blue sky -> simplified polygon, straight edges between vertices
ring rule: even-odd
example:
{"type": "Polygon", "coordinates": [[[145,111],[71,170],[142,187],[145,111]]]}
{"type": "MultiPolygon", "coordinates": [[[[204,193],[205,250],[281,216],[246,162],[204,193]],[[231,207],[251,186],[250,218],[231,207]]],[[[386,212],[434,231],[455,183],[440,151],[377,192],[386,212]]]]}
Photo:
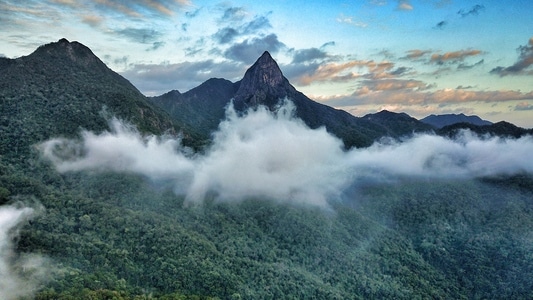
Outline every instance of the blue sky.
{"type": "Polygon", "coordinates": [[[455,113],[475,114],[492,121],[506,120],[524,127],[533,128],[533,1],[376,0],[360,1],[290,1],[276,0],[256,2],[248,1],[144,0],[40,0],[0,0],[0,55],[11,58],[28,55],[40,45],[66,38],[71,41],[78,41],[87,46],[112,69],[127,78],[146,95],[158,95],[174,89],[184,92],[212,77],[220,77],[235,81],[239,80],[250,65],[266,50],[276,59],[284,74],[296,88],[315,100],[348,111],[357,116],[386,109],[397,112],[405,112],[419,119],[430,114],[455,113]]]}

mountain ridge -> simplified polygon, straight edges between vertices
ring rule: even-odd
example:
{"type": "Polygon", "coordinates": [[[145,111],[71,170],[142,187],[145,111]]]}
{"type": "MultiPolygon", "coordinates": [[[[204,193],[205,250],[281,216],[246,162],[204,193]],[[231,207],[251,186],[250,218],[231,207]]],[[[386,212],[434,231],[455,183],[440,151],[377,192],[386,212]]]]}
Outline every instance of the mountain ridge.
{"type": "Polygon", "coordinates": [[[202,132],[204,136],[216,129],[217,124],[214,119],[223,117],[223,111],[232,99],[235,109],[242,112],[248,109],[255,109],[259,105],[263,105],[272,110],[276,110],[283,99],[288,99],[293,102],[296,108],[295,114],[311,128],[325,127],[329,132],[342,139],[346,148],[370,146],[376,140],[384,136],[398,137],[418,131],[429,131],[429,127],[414,119],[408,120],[414,127],[410,130],[399,130],[394,122],[382,123],[377,120],[371,121],[367,118],[360,118],[352,115],[347,112],[316,102],[309,98],[292,86],[268,51],[265,51],[247,70],[242,79],[236,82],[231,86],[229,82],[222,86],[215,87],[211,94],[203,93],[202,97],[195,96],[202,90],[201,86],[214,79],[210,79],[197,87],[182,94],[167,94],[149,98],[155,103],[169,112],[181,122],[190,123],[186,114],[177,107],[187,106],[188,113],[193,112],[193,119],[204,123],[196,123],[203,128],[202,132]],[[202,120],[202,117],[196,117],[199,111],[210,116],[210,120],[202,120]],[[213,97],[214,94],[226,97],[225,99],[213,97]],[[205,109],[205,103],[212,103],[211,107],[205,109]]]}
{"type": "Polygon", "coordinates": [[[444,127],[458,123],[467,123],[480,126],[489,125],[493,123],[486,120],[481,119],[478,115],[470,115],[468,116],[463,113],[458,114],[442,114],[438,115],[432,114],[419,120],[422,122],[430,125],[435,127],[439,129],[444,127]]]}
{"type": "MultiPolygon", "coordinates": [[[[10,147],[14,147],[29,151],[30,144],[39,142],[49,138],[60,136],[75,136],[83,129],[99,132],[109,129],[109,114],[133,124],[142,132],[161,134],[165,132],[177,134],[181,129],[167,113],[152,103],[134,86],[126,79],[110,69],[87,47],[80,43],[61,40],[41,46],[29,55],[6,60],[1,64],[0,81],[0,98],[2,102],[0,109],[0,128],[7,136],[0,143],[0,151],[5,154],[10,147]]],[[[184,131],[185,140],[188,141],[188,133],[184,131]]]]}

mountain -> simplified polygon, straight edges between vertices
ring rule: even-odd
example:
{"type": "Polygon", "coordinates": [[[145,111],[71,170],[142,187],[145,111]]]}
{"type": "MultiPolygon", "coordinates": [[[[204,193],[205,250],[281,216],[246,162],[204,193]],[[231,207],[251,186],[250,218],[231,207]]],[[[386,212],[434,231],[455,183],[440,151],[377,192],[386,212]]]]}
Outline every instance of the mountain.
{"type": "Polygon", "coordinates": [[[280,99],[286,98],[291,100],[294,104],[296,108],[296,116],[303,120],[310,128],[317,128],[323,126],[331,133],[343,140],[346,147],[362,147],[369,146],[374,141],[387,133],[383,126],[378,126],[374,123],[354,116],[342,110],[335,109],[326,105],[321,104],[310,99],[302,93],[296,90],[283,75],[278,65],[268,52],[264,52],[262,56],[247,70],[243,78],[239,83],[239,87],[235,97],[235,108],[242,110],[259,105],[264,105],[273,111],[279,103],[280,99]]]}
{"type": "Polygon", "coordinates": [[[489,135],[494,136],[515,138],[519,138],[526,135],[533,135],[533,129],[525,129],[517,126],[508,122],[501,121],[496,123],[488,125],[477,125],[469,123],[456,123],[451,125],[445,126],[437,130],[437,134],[451,137],[455,136],[462,130],[467,129],[477,134],[482,135],[489,135]]]}
{"type": "Polygon", "coordinates": [[[190,132],[196,133],[201,140],[208,140],[212,132],[217,129],[218,125],[225,115],[225,108],[234,96],[237,89],[237,85],[225,79],[211,78],[199,86],[188,91],[183,94],[175,90],[162,95],[149,98],[153,103],[167,112],[180,124],[190,132]]]}
{"type": "Polygon", "coordinates": [[[0,153],[11,153],[11,148],[26,152],[31,144],[56,136],[75,136],[82,128],[99,132],[108,128],[108,116],[115,116],[131,123],[144,132],[161,133],[165,131],[178,132],[180,129],[164,111],[154,105],[127,80],[107,67],[90,49],[79,43],[61,39],[60,41],[41,46],[29,55],[14,59],[0,59],[0,131],[2,135],[0,143],[0,153]]]}
{"type": "Polygon", "coordinates": [[[364,119],[368,121],[373,122],[384,127],[387,131],[387,135],[392,136],[406,136],[411,135],[416,132],[431,132],[433,129],[433,127],[427,124],[421,122],[405,113],[396,113],[385,110],[380,111],[380,112],[372,114],[368,114],[362,117],[364,119]]]}
{"type": "MultiPolygon", "coordinates": [[[[234,83],[221,79],[211,79],[199,86],[185,93],[170,92],[163,95],[150,98],[154,103],[168,112],[178,121],[200,130],[201,134],[206,137],[217,128],[219,121],[224,117],[224,109],[232,98],[235,107],[239,112],[262,105],[274,111],[279,105],[281,100],[288,98],[296,105],[296,116],[303,120],[310,128],[317,128],[323,126],[331,133],[342,139],[346,147],[365,147],[381,137],[387,135],[397,137],[400,132],[383,124],[354,116],[344,111],[327,106],[314,101],[295,89],[283,75],[278,65],[268,52],[264,52],[262,56],[246,71],[244,77],[239,81],[234,83]]],[[[406,128],[405,132],[413,131],[406,128]]],[[[405,134],[402,130],[401,135],[405,134]]]]}
{"type": "Polygon", "coordinates": [[[480,126],[487,125],[491,125],[492,122],[484,120],[479,117],[474,115],[470,116],[467,116],[462,113],[460,114],[449,114],[435,115],[433,114],[419,120],[422,122],[428,124],[437,128],[441,128],[445,126],[452,125],[458,123],[467,123],[480,126]]]}

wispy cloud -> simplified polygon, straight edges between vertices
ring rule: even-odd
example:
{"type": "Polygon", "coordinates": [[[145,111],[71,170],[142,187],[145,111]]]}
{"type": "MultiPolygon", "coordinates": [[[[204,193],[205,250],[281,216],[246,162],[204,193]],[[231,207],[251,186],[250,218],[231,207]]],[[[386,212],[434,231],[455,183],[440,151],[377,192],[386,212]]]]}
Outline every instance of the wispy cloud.
{"type": "Polygon", "coordinates": [[[466,70],[471,69],[473,68],[481,65],[484,64],[484,59],[482,59],[477,62],[472,64],[460,63],[457,67],[458,70],[466,70]]]}
{"type": "Polygon", "coordinates": [[[281,49],[285,47],[284,43],[279,40],[276,34],[270,34],[263,37],[258,37],[244,40],[243,42],[234,44],[226,50],[224,52],[224,56],[229,59],[249,64],[254,62],[264,51],[268,51],[272,53],[277,53],[281,49]]]}
{"type": "Polygon", "coordinates": [[[397,9],[399,10],[408,11],[413,10],[413,7],[410,1],[411,0],[398,0],[398,4],[397,9]]]}
{"type": "Polygon", "coordinates": [[[455,104],[477,102],[496,103],[501,102],[523,100],[533,100],[533,91],[526,93],[520,91],[508,90],[479,91],[468,89],[442,89],[434,91],[426,90],[426,87],[431,89],[432,85],[426,85],[422,82],[414,81],[413,82],[405,81],[405,88],[402,88],[402,83],[396,82],[381,86],[368,84],[360,86],[360,88],[351,95],[340,96],[336,96],[329,98],[320,99],[333,106],[339,107],[368,104],[379,105],[438,105],[455,104]]]}
{"type": "Polygon", "coordinates": [[[105,0],[93,0],[96,5],[95,8],[99,8],[106,11],[126,15],[132,17],[139,18],[153,16],[170,16],[174,14],[175,10],[182,7],[191,5],[192,3],[188,0],[135,0],[127,1],[105,0]]]}
{"type": "Polygon", "coordinates": [[[466,17],[472,15],[477,15],[486,8],[483,6],[485,5],[477,4],[475,5],[469,9],[462,9],[457,12],[461,17],[466,17]]]}
{"type": "Polygon", "coordinates": [[[506,67],[499,66],[491,70],[490,73],[495,74],[502,76],[511,75],[533,75],[533,71],[531,67],[533,64],[533,36],[529,40],[528,45],[520,46],[518,47],[519,57],[518,61],[514,64],[512,66],[506,67]]]}
{"type": "Polygon", "coordinates": [[[423,82],[418,80],[408,79],[410,80],[398,79],[382,79],[378,80],[365,80],[360,83],[360,87],[356,93],[358,96],[374,92],[385,91],[412,90],[424,90],[431,86],[423,82]]]}
{"type": "Polygon", "coordinates": [[[220,19],[221,22],[237,22],[241,21],[250,14],[242,7],[236,7],[232,6],[230,7],[225,7],[224,10],[222,17],[220,19]]]}
{"type": "MultiPolygon", "coordinates": [[[[267,29],[272,28],[270,21],[267,16],[255,16],[253,19],[247,22],[242,22],[238,24],[235,24],[235,18],[230,18],[231,26],[227,26],[220,29],[212,36],[217,43],[222,44],[227,44],[232,42],[240,37],[245,37],[256,36],[262,33],[267,29]]],[[[241,21],[240,17],[238,21],[241,21]]],[[[226,18],[222,18],[225,20],[226,18]]]]}
{"type": "Polygon", "coordinates": [[[357,27],[361,28],[365,28],[368,27],[369,24],[365,22],[359,20],[355,20],[353,16],[345,16],[344,14],[340,14],[336,19],[337,22],[351,25],[357,27]]]}
{"type": "Polygon", "coordinates": [[[444,20],[439,22],[435,25],[434,29],[435,28],[436,29],[441,29],[441,30],[445,28],[448,24],[448,22],[444,20]]]}
{"type": "Polygon", "coordinates": [[[299,63],[305,63],[314,61],[319,60],[323,60],[327,58],[328,56],[327,52],[324,50],[316,48],[308,48],[306,49],[294,50],[293,58],[292,63],[296,64],[299,63]]]}
{"type": "MultiPolygon", "coordinates": [[[[297,84],[304,86],[317,82],[347,82],[356,79],[371,79],[375,80],[380,79],[394,78],[403,76],[410,72],[411,69],[406,67],[396,67],[394,62],[386,61],[376,62],[372,60],[354,60],[342,62],[324,60],[320,62],[315,61],[306,68],[300,69],[301,73],[291,72],[292,78],[297,84]]],[[[315,50],[315,55],[323,55],[325,54],[315,50]]],[[[306,53],[308,56],[312,53],[306,53]]],[[[299,56],[294,57],[299,59],[299,56]]]]}
{"type": "Polygon", "coordinates": [[[240,34],[238,30],[234,28],[229,27],[225,27],[220,29],[213,35],[213,38],[220,44],[226,44],[231,42],[239,36],[240,34]]]}
{"type": "Polygon", "coordinates": [[[34,209],[27,207],[20,207],[13,205],[2,205],[0,209],[0,298],[8,300],[21,299],[33,299],[34,295],[42,285],[48,280],[51,275],[51,267],[46,258],[38,254],[31,254],[17,253],[15,242],[19,237],[19,227],[30,219],[35,212],[34,209]]]}
{"type": "Polygon", "coordinates": [[[514,110],[518,111],[522,111],[533,110],[533,104],[528,102],[520,102],[515,106],[514,110]]]}
{"type": "Polygon", "coordinates": [[[181,91],[183,92],[195,87],[212,77],[222,77],[231,80],[236,80],[240,78],[245,70],[245,66],[236,62],[215,62],[212,60],[203,60],[205,61],[158,64],[136,64],[132,66],[127,70],[120,74],[127,78],[137,87],[148,95],[151,96],[159,95],[165,92],[175,89],[185,89],[181,91]]]}
{"type": "Polygon", "coordinates": [[[121,30],[116,31],[116,34],[125,37],[131,41],[144,44],[155,43],[162,35],[162,33],[154,29],[148,28],[126,28],[121,30]]]}
{"type": "Polygon", "coordinates": [[[432,55],[430,61],[434,63],[440,64],[451,63],[457,63],[463,61],[465,58],[482,54],[482,50],[461,50],[459,51],[447,52],[443,54],[440,54],[436,53],[432,55]]]}
{"type": "Polygon", "coordinates": [[[87,24],[90,26],[95,28],[99,26],[103,23],[104,20],[102,16],[91,14],[87,14],[89,15],[84,15],[80,18],[82,18],[81,22],[87,24]]]}
{"type": "Polygon", "coordinates": [[[424,57],[432,52],[431,50],[423,50],[417,49],[414,49],[406,51],[407,54],[403,57],[402,58],[402,59],[417,60],[418,60],[424,57]]]}

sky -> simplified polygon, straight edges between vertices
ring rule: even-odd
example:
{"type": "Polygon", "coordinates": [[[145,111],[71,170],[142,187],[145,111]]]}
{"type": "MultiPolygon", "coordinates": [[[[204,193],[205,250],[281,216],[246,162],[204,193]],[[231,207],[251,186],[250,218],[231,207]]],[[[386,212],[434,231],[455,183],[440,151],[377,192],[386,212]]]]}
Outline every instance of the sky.
{"type": "Polygon", "coordinates": [[[495,122],[505,120],[526,128],[533,127],[533,0],[512,1],[400,0],[272,1],[142,0],[121,1],[117,0],[0,0],[0,56],[12,58],[28,55],[39,46],[64,38],[84,44],[112,69],[128,79],[146,96],[156,96],[172,90],[185,92],[214,77],[237,81],[264,51],[269,51],[280,67],[283,73],[296,88],[314,100],[361,116],[385,109],[396,112],[405,112],[418,119],[431,114],[461,113],[478,115],[484,119],[495,122]]]}

